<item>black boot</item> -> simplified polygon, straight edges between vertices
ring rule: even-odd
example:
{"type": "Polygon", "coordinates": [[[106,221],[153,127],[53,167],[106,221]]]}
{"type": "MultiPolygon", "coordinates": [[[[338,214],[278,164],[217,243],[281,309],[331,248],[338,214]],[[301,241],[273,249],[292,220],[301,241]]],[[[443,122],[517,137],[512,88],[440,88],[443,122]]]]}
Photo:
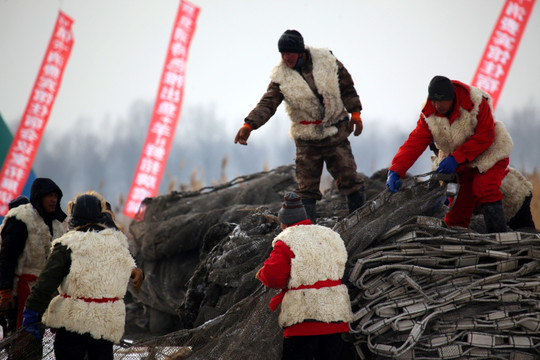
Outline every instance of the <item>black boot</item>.
{"type": "Polygon", "coordinates": [[[349,213],[353,212],[364,205],[366,200],[365,190],[363,189],[348,195],[347,196],[349,213]]]}
{"type": "Polygon", "coordinates": [[[486,227],[487,233],[496,233],[507,232],[507,227],[505,215],[504,210],[502,205],[502,201],[495,201],[497,202],[486,203],[482,205],[482,210],[486,227]]]}
{"type": "Polygon", "coordinates": [[[302,201],[303,204],[308,217],[314,225],[315,224],[316,224],[317,217],[316,208],[316,201],[315,199],[303,198],[302,201]]]}
{"type": "Polygon", "coordinates": [[[528,195],[530,196],[526,197],[522,205],[518,211],[514,216],[508,223],[508,227],[513,230],[517,230],[519,229],[527,231],[533,230],[533,233],[536,227],[532,216],[530,206],[532,195],[528,195]]]}

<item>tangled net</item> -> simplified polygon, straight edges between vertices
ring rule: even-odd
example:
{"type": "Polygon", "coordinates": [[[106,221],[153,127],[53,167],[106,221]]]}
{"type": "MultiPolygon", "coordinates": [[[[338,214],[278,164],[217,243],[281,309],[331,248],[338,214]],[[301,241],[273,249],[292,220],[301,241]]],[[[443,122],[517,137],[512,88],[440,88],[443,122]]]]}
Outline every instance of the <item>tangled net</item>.
{"type": "Polygon", "coordinates": [[[540,358],[540,333],[540,235],[516,232],[496,234],[465,233],[442,227],[441,220],[420,217],[395,229],[383,236],[383,244],[364,251],[350,273],[349,280],[354,292],[353,302],[354,320],[349,338],[361,359],[387,358],[398,359],[511,359],[530,360],[540,358]]]}

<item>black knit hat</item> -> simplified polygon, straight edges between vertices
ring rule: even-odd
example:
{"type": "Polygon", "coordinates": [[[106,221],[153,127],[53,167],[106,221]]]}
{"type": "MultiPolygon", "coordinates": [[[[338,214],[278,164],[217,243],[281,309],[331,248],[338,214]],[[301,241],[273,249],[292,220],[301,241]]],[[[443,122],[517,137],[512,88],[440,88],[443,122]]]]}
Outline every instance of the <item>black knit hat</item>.
{"type": "Polygon", "coordinates": [[[294,224],[299,222],[308,218],[301,199],[295,192],[290,192],[284,195],[284,201],[282,207],[278,213],[278,218],[281,223],[288,225],[294,224]]]}
{"type": "Polygon", "coordinates": [[[75,227],[82,226],[87,224],[96,223],[103,223],[107,220],[102,211],[102,204],[100,199],[93,195],[87,194],[83,194],[74,201],[72,210],[71,217],[69,224],[71,227],[75,227]]]}
{"type": "Polygon", "coordinates": [[[440,101],[449,100],[453,100],[455,96],[455,91],[451,80],[443,76],[437,75],[431,80],[428,89],[428,99],[431,100],[440,101]]]}
{"type": "Polygon", "coordinates": [[[12,200],[8,203],[8,208],[11,209],[15,208],[21,205],[30,203],[30,201],[26,196],[22,195],[19,196],[12,200]]]}
{"type": "Polygon", "coordinates": [[[284,53],[284,52],[289,53],[301,53],[305,52],[304,41],[302,35],[298,31],[294,30],[286,30],[281,36],[278,42],[278,48],[279,52],[284,53]]]}

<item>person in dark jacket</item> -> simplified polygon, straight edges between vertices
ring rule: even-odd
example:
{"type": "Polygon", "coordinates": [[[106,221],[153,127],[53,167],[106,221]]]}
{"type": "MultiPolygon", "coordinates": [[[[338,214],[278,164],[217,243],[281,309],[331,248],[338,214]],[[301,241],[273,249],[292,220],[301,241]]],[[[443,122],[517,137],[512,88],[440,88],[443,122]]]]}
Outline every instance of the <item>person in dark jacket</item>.
{"type": "MultiPolygon", "coordinates": [[[[10,308],[0,311],[0,326],[2,327],[2,331],[0,339],[5,336],[10,334],[15,330],[16,326],[17,313],[15,308],[10,308]]],[[[8,203],[8,211],[21,205],[27,204],[31,201],[25,196],[21,195],[16,198],[12,200],[8,203]]],[[[0,238],[0,245],[1,243],[1,236],[0,238]]]]}
{"type": "Polygon", "coordinates": [[[271,300],[270,309],[274,310],[281,304],[281,309],[278,319],[279,325],[284,329],[283,354],[282,359],[317,359],[321,360],[340,359],[342,350],[341,334],[349,332],[349,323],[353,320],[349,294],[346,285],[341,283],[347,260],[347,252],[343,241],[338,233],[326,227],[312,224],[308,218],[299,196],[293,192],[285,194],[282,208],[277,215],[283,231],[277,235],[272,244],[273,249],[263,266],[255,275],[265,286],[282,291],[271,300]]]}
{"type": "Polygon", "coordinates": [[[49,178],[36,178],[32,184],[30,202],[25,204],[25,198],[17,198],[6,215],[0,228],[1,237],[0,258],[0,310],[17,309],[17,328],[21,327],[24,304],[44,265],[50,252],[51,241],[61,236],[65,231],[62,223],[67,216],[61,209],[62,190],[49,178]]]}
{"type": "MultiPolygon", "coordinates": [[[[125,305],[123,299],[127,290],[129,279],[134,276],[135,262],[129,251],[126,236],[116,228],[109,225],[110,219],[109,214],[104,213],[106,204],[103,198],[90,194],[78,195],[70,207],[72,211],[69,223],[70,231],[53,242],[53,250],[26,303],[26,307],[23,313],[25,330],[39,339],[42,335],[42,330],[39,324],[41,318],[44,325],[55,329],[54,353],[57,360],[113,360],[113,343],[118,343],[123,336],[125,320],[125,305]],[[58,288],[59,294],[52,298],[58,288]]],[[[136,291],[140,286],[141,277],[135,280],[136,291]]]]}
{"type": "Polygon", "coordinates": [[[278,49],[281,54],[281,62],[271,71],[271,81],[266,92],[256,106],[245,119],[233,142],[246,145],[251,131],[263,126],[274,114],[280,104],[284,101],[291,123],[289,135],[296,143],[296,176],[299,187],[294,191],[301,197],[308,215],[312,222],[316,221],[316,201],[321,199],[320,180],[324,165],[335,180],[340,193],[347,196],[349,213],[364,205],[365,199],[365,191],[362,177],[357,172],[357,168],[348,137],[354,131],[355,136],[361,135],[363,127],[361,116],[362,106],[351,76],[342,63],[326,48],[305,47],[302,35],[297,30],[287,30],[281,36],[278,42],[278,49]]]}

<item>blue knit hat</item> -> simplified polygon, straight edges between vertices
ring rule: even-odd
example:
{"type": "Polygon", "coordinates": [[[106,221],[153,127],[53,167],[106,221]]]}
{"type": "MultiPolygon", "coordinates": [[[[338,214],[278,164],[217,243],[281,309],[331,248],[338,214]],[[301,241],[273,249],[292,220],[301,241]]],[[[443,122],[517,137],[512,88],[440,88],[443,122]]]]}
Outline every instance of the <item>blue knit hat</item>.
{"type": "Polygon", "coordinates": [[[284,201],[281,208],[278,213],[278,218],[280,222],[284,224],[289,225],[297,223],[308,218],[300,196],[293,192],[290,192],[284,195],[284,201]]]}

